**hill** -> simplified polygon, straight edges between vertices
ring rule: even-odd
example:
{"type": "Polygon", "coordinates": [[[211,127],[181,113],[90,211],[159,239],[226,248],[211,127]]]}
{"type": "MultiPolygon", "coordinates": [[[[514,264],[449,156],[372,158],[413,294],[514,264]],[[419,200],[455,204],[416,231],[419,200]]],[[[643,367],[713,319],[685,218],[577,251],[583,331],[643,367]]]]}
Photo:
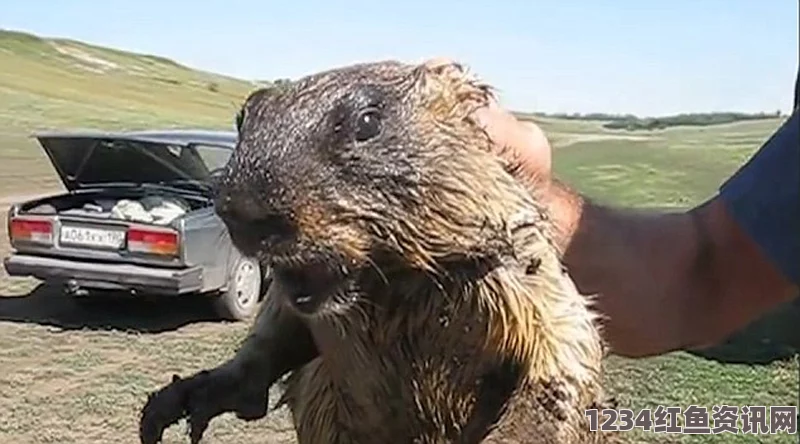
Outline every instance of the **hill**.
{"type": "Polygon", "coordinates": [[[239,102],[258,84],[224,76],[192,69],[165,58],[116,50],[65,39],[50,39],[19,32],[0,30],[0,82],[0,117],[6,127],[25,129],[68,126],[72,127],[119,126],[123,123],[128,127],[153,125],[170,126],[199,125],[213,127],[230,127],[239,102]]]}

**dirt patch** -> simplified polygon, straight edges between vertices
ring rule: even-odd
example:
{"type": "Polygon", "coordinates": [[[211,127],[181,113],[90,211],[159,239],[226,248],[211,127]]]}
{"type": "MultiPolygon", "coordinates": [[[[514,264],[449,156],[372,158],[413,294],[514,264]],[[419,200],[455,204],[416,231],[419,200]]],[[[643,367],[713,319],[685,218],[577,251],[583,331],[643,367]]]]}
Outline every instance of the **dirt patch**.
{"type": "MultiPolygon", "coordinates": [[[[210,305],[193,298],[140,300],[112,299],[88,306],[80,305],[56,288],[40,285],[27,295],[11,296],[2,282],[0,292],[0,361],[5,363],[0,379],[0,442],[29,443],[60,443],[137,442],[138,413],[148,393],[166,382],[172,373],[187,374],[216,365],[230,356],[246,332],[247,325],[216,322],[210,305]]],[[[249,423],[227,415],[213,422],[205,443],[294,443],[294,434],[285,410],[271,412],[265,419],[249,423]]],[[[166,433],[165,443],[188,442],[181,426],[175,426],[166,433]]],[[[280,394],[274,389],[270,399],[277,400],[280,394]]]]}
{"type": "Polygon", "coordinates": [[[119,69],[119,64],[104,59],[80,49],[57,43],[51,42],[52,45],[56,51],[62,54],[73,58],[78,62],[75,66],[97,73],[104,73],[113,70],[119,69]]]}
{"type": "Polygon", "coordinates": [[[619,134],[590,134],[568,133],[563,134],[559,134],[559,140],[556,148],[563,148],[577,143],[610,140],[646,141],[655,139],[658,137],[652,136],[633,135],[619,134]]]}

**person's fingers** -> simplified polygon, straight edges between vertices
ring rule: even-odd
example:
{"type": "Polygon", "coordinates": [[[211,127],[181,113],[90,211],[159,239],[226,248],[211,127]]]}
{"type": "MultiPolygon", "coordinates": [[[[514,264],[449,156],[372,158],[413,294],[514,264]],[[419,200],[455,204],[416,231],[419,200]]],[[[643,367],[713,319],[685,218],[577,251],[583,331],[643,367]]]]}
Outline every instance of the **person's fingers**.
{"type": "Polygon", "coordinates": [[[516,145],[514,149],[526,165],[526,169],[530,170],[531,173],[543,175],[545,177],[550,177],[552,166],[552,151],[549,141],[541,128],[537,125],[531,122],[520,122],[518,125],[519,134],[517,136],[519,138],[511,143],[516,145]]]}
{"type": "Polygon", "coordinates": [[[515,143],[519,143],[523,146],[527,147],[548,148],[549,152],[549,141],[541,128],[533,122],[527,121],[517,121],[515,127],[515,131],[513,135],[515,139],[515,143]]]}
{"type": "Polygon", "coordinates": [[[478,125],[485,131],[494,143],[523,151],[533,150],[549,149],[549,142],[546,136],[539,126],[529,121],[521,121],[508,111],[491,102],[489,106],[483,107],[475,111],[473,117],[478,125]]]}
{"type": "Polygon", "coordinates": [[[546,136],[539,126],[531,122],[518,120],[513,114],[492,101],[488,105],[475,111],[473,118],[478,126],[482,128],[498,149],[498,154],[510,160],[521,162],[525,171],[532,176],[545,177],[550,175],[552,160],[550,145],[546,136]]]}
{"type": "Polygon", "coordinates": [[[504,146],[508,144],[509,140],[513,140],[516,136],[513,134],[519,131],[517,127],[518,122],[512,114],[501,107],[492,99],[488,105],[475,110],[472,117],[476,124],[485,131],[491,140],[497,145],[504,146]]]}

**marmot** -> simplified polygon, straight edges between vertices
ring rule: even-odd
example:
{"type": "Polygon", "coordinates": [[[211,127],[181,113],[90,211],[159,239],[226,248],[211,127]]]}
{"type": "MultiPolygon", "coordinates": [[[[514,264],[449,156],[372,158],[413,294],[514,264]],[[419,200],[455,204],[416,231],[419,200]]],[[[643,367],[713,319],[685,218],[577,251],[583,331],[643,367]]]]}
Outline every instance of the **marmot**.
{"type": "Polygon", "coordinates": [[[273,267],[274,283],[250,334],[234,358],[219,367],[184,379],[174,375],[172,383],[150,396],[142,412],[140,432],[143,444],[157,443],[165,427],[188,416],[192,443],[198,442],[210,419],[226,410],[250,420],[266,415],[268,387],[291,371],[282,401],[291,409],[300,444],[445,443],[605,443],[606,435],[591,431],[584,411],[603,402],[600,377],[603,345],[588,298],[579,294],[563,267],[544,208],[537,201],[535,183],[525,184],[511,174],[515,166],[497,156],[486,133],[469,118],[473,111],[493,99],[493,89],[474,78],[457,62],[411,65],[390,61],[354,65],[307,76],[282,88],[256,90],[245,100],[238,122],[240,141],[217,186],[216,211],[226,224],[235,247],[273,267]]]}

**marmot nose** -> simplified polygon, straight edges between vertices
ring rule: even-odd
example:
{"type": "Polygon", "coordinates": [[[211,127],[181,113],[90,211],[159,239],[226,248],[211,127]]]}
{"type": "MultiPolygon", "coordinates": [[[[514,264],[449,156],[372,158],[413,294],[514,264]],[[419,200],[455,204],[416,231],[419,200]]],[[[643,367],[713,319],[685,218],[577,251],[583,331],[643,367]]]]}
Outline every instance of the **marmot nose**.
{"type": "Polygon", "coordinates": [[[259,202],[241,195],[235,197],[224,193],[217,196],[215,200],[215,211],[225,224],[236,247],[245,253],[271,249],[277,244],[292,240],[296,237],[297,229],[289,214],[284,212],[279,212],[267,207],[259,202]]]}

